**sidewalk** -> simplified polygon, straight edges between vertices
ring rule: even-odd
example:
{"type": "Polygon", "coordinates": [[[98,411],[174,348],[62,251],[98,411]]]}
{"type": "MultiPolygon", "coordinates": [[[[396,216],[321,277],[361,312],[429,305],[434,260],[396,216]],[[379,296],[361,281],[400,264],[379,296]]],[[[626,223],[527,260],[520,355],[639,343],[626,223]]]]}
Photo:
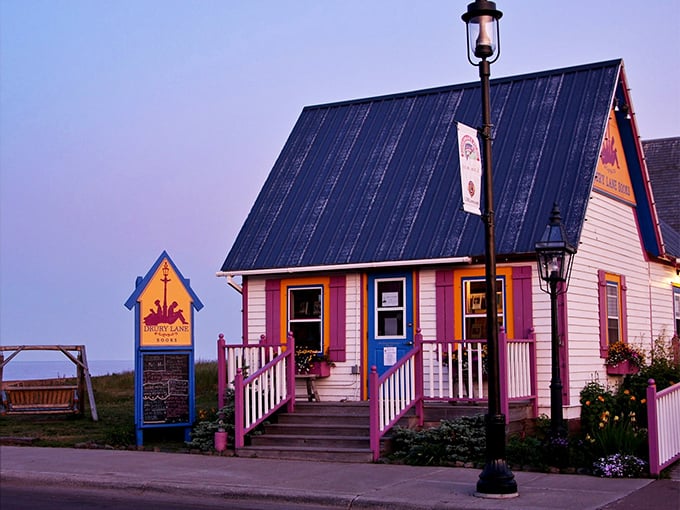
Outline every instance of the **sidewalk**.
{"type": "Polygon", "coordinates": [[[479,473],[476,469],[272,460],[175,453],[1,446],[0,451],[0,481],[127,489],[155,490],[164,492],[216,496],[228,499],[306,503],[343,508],[436,509],[541,509],[562,510],[614,508],[629,508],[622,502],[614,503],[623,498],[635,498],[638,490],[648,506],[634,508],[677,509],[680,502],[680,469],[674,469],[676,481],[643,479],[603,479],[590,476],[515,472],[519,493],[518,498],[497,500],[473,497],[479,473]],[[656,483],[663,484],[665,490],[655,491],[656,483]]]}

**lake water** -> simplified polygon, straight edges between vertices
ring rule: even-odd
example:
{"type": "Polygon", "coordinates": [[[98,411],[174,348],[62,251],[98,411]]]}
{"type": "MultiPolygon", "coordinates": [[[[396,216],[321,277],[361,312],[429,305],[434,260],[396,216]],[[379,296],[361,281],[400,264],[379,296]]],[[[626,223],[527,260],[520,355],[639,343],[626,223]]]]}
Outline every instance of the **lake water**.
{"type": "MultiPolygon", "coordinates": [[[[65,358],[61,360],[39,361],[24,361],[15,359],[11,360],[4,366],[3,371],[2,379],[6,381],[16,380],[45,379],[68,377],[76,377],[76,365],[71,361],[65,358]]],[[[89,371],[92,376],[98,376],[131,371],[134,369],[134,360],[93,360],[88,362],[89,371]]]]}

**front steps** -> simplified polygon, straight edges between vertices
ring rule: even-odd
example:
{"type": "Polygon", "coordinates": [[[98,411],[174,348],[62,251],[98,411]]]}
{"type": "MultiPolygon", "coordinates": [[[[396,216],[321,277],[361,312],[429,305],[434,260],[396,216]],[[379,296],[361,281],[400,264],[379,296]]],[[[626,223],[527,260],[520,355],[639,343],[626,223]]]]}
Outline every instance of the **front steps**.
{"type": "Polygon", "coordinates": [[[251,435],[251,444],[235,451],[238,456],[282,459],[365,463],[372,461],[372,453],[370,449],[369,414],[368,402],[306,402],[296,401],[294,413],[278,413],[275,423],[269,423],[265,425],[263,434],[251,435]]]}
{"type": "MultiPolygon", "coordinates": [[[[369,405],[367,401],[351,402],[318,402],[296,401],[294,414],[279,412],[272,420],[264,425],[264,433],[250,436],[250,444],[235,451],[236,455],[243,457],[274,458],[278,459],[366,463],[371,462],[369,405]]],[[[460,417],[486,413],[487,409],[486,405],[453,405],[446,403],[427,402],[425,406],[424,425],[428,427],[437,426],[442,419],[450,420],[460,417]]],[[[507,432],[516,433],[522,430],[531,413],[529,403],[512,403],[510,410],[510,424],[507,432]]],[[[416,427],[417,423],[412,409],[399,423],[402,427],[416,427]]],[[[381,451],[385,451],[388,439],[381,441],[381,451]]]]}

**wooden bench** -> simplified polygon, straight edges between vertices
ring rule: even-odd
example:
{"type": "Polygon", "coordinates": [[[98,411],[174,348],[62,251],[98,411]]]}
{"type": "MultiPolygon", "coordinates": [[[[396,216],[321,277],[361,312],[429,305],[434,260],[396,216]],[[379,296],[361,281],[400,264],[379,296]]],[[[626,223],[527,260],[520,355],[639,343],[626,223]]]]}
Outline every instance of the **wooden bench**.
{"type": "Polygon", "coordinates": [[[38,386],[6,386],[2,389],[4,412],[8,414],[28,414],[79,413],[78,396],[78,387],[74,385],[54,385],[38,386]]]}

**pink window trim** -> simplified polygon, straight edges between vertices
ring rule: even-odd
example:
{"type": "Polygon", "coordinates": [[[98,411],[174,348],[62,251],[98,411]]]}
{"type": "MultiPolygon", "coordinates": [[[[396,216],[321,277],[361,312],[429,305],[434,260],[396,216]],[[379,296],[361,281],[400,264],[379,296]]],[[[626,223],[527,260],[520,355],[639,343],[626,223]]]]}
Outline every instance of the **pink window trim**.
{"type": "MultiPolygon", "coordinates": [[[[607,272],[603,270],[598,270],[598,285],[599,307],[600,337],[600,357],[606,358],[608,350],[607,333],[608,329],[607,318],[607,312],[606,289],[607,281],[606,276],[607,272]]],[[[626,277],[623,275],[618,275],[620,280],[619,290],[620,306],[620,315],[621,341],[628,342],[627,331],[627,301],[626,296],[627,292],[626,277]]]]}
{"type": "Polygon", "coordinates": [[[533,328],[533,307],[532,284],[532,266],[512,267],[513,311],[514,309],[513,319],[514,337],[518,339],[523,339],[528,338],[530,332],[533,328]]]}
{"type": "Polygon", "coordinates": [[[451,340],[455,338],[454,329],[454,297],[453,274],[453,270],[436,270],[436,334],[438,340],[451,340]]]}
{"type": "Polygon", "coordinates": [[[266,336],[265,343],[279,343],[281,340],[281,328],[280,324],[281,318],[280,307],[281,279],[270,279],[265,281],[265,297],[266,301],[265,306],[266,321],[265,328],[265,334],[266,336]]]}
{"type": "Polygon", "coordinates": [[[346,361],[346,275],[338,275],[330,277],[330,306],[329,317],[330,323],[329,356],[332,362],[342,362],[346,361]]]}
{"type": "Polygon", "coordinates": [[[248,310],[248,277],[244,276],[242,280],[242,343],[247,343],[248,341],[248,310]]]}

